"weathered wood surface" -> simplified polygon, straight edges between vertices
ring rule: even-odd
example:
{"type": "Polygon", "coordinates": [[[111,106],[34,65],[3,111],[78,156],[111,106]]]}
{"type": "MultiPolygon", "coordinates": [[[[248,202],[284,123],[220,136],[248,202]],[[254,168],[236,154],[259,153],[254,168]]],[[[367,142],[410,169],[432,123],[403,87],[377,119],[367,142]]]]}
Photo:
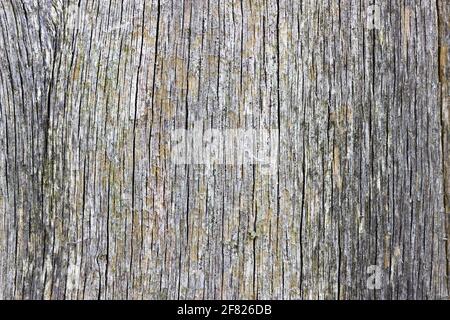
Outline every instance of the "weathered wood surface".
{"type": "Polygon", "coordinates": [[[1,0],[0,9],[0,298],[9,299],[217,299],[253,298],[264,299],[440,299],[448,296],[450,201],[449,100],[449,1],[379,1],[381,23],[375,27],[367,25],[370,0],[232,0],[133,0],[1,0]],[[176,165],[171,157],[171,135],[175,129],[192,129],[197,121],[205,129],[266,128],[278,136],[277,167],[268,174],[256,165],[176,165]],[[380,289],[368,288],[369,266],[379,266],[382,275],[380,289]]]}

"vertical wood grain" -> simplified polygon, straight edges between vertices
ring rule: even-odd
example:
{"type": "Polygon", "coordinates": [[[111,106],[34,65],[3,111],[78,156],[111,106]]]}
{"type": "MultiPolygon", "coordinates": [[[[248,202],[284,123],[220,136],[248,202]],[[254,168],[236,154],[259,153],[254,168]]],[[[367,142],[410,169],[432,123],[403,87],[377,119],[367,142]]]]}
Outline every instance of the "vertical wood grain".
{"type": "Polygon", "coordinates": [[[449,1],[399,0],[386,2],[367,0],[219,0],[5,0],[0,3],[0,299],[440,299],[448,297],[450,196],[448,75],[449,1]],[[276,167],[269,173],[256,164],[222,165],[179,165],[171,158],[173,132],[178,129],[192,130],[200,125],[201,130],[265,129],[278,140],[276,167]],[[378,266],[383,274],[380,289],[368,289],[369,266],[378,266]],[[368,8],[374,4],[380,6],[380,24],[375,28],[368,27],[368,8]]]}

